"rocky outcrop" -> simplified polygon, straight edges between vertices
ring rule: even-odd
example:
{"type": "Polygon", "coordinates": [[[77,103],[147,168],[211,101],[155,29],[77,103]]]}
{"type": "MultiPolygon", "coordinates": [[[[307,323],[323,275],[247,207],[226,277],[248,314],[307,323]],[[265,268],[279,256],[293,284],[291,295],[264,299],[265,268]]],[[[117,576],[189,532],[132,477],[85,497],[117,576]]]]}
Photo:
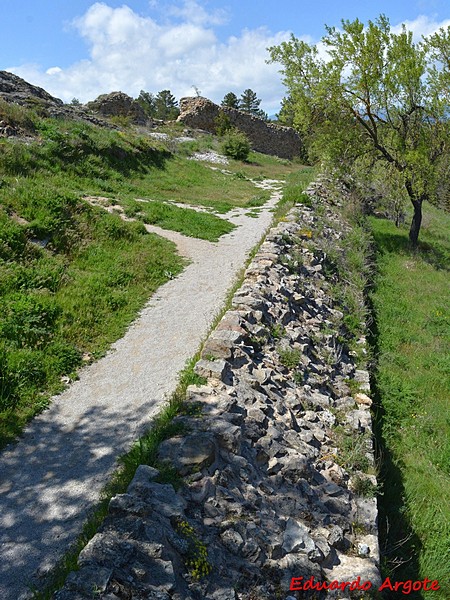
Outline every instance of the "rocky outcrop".
{"type": "Polygon", "coordinates": [[[12,102],[32,108],[38,106],[49,109],[56,109],[63,106],[63,101],[57,98],[52,96],[42,88],[32,85],[21,78],[11,73],[4,71],[0,71],[0,98],[8,102],[12,102]]]}
{"type": "Polygon", "coordinates": [[[220,113],[226,114],[232,126],[245,133],[248,137],[254,150],[267,154],[289,159],[302,154],[302,142],[297,132],[291,128],[268,123],[256,116],[228,107],[220,107],[204,97],[189,97],[180,99],[180,109],[181,113],[177,120],[191,127],[202,129],[212,133],[216,133],[216,120],[220,113]]]}
{"type": "Polygon", "coordinates": [[[112,93],[100,95],[97,99],[84,105],[87,109],[95,112],[105,117],[124,117],[129,118],[132,123],[142,125],[148,124],[148,119],[144,111],[138,102],[123,92],[112,92],[112,93]]]}
{"type": "MultiPolygon", "coordinates": [[[[36,111],[39,114],[48,117],[74,119],[86,121],[99,126],[112,128],[116,127],[105,120],[92,115],[81,106],[65,105],[62,100],[51,95],[42,88],[33,85],[13,74],[5,71],[0,71],[0,99],[6,102],[17,104],[36,111]]],[[[14,125],[2,121],[0,124],[0,135],[7,137],[20,135],[24,134],[21,130],[14,127],[14,125]]]]}
{"type": "MultiPolygon", "coordinates": [[[[379,586],[376,500],[368,372],[358,369],[353,355],[341,340],[344,333],[343,315],[333,298],[333,275],[328,274],[321,238],[329,239],[339,250],[345,227],[335,212],[323,207],[320,218],[311,208],[299,206],[269,234],[247,270],[244,283],[233,297],[232,305],[206,342],[195,372],[206,379],[203,385],[189,387],[185,414],[174,419],[182,432],[159,445],[159,460],[176,470],[184,485],[177,491],[149,466],[140,466],[126,493],[113,497],[105,523],[79,556],[80,571],[70,574],[63,589],[54,596],[58,600],[84,600],[94,591],[98,599],[246,600],[312,598],[352,598],[379,586]]],[[[357,343],[364,351],[364,337],[357,343]]]]}

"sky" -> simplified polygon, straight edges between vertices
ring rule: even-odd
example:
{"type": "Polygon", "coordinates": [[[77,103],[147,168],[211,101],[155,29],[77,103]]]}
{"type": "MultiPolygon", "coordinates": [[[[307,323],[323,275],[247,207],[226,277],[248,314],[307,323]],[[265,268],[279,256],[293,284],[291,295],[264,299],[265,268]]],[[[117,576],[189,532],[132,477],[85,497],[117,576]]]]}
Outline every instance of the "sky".
{"type": "Polygon", "coordinates": [[[120,90],[134,97],[142,90],[154,93],[168,88],[177,98],[199,94],[219,103],[227,92],[232,91],[239,97],[245,89],[251,88],[262,101],[260,107],[270,114],[277,112],[285,92],[279,73],[279,65],[265,63],[269,57],[267,47],[280,44],[292,34],[310,43],[318,43],[325,32],[324,24],[339,27],[342,19],[374,20],[382,13],[389,17],[392,27],[406,23],[418,38],[450,24],[450,0],[261,0],[102,0],[0,0],[2,31],[0,42],[0,69],[12,72],[67,102],[75,98],[83,102],[95,99],[100,94],[120,90]]]}

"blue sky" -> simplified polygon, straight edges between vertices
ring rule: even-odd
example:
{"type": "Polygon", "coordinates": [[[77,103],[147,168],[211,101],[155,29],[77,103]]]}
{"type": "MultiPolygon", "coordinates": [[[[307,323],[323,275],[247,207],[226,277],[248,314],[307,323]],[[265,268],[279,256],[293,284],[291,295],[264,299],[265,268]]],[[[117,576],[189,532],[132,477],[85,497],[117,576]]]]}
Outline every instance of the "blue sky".
{"type": "Polygon", "coordinates": [[[418,37],[450,24],[450,0],[380,0],[376,2],[323,0],[317,2],[300,0],[119,0],[105,0],[98,2],[91,0],[1,0],[2,16],[2,35],[0,41],[0,68],[11,71],[66,101],[76,97],[83,101],[92,100],[101,93],[120,89],[136,97],[141,89],[154,92],[169,88],[176,96],[193,95],[195,85],[204,96],[219,102],[228,91],[233,91],[239,96],[245,88],[251,87],[262,100],[262,107],[270,113],[277,111],[284,92],[276,65],[266,65],[267,47],[287,39],[290,32],[313,43],[318,42],[324,33],[324,24],[339,26],[341,19],[374,20],[381,12],[388,16],[394,27],[405,21],[418,37]]]}

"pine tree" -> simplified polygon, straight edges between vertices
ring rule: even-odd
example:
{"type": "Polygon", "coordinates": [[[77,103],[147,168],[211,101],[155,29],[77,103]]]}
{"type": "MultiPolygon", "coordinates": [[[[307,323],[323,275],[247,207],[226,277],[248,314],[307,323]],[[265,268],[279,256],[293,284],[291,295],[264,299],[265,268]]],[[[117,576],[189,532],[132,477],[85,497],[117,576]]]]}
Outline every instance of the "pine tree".
{"type": "Polygon", "coordinates": [[[268,116],[263,110],[259,108],[260,102],[261,104],[261,99],[258,99],[256,93],[250,89],[246,89],[242,94],[239,103],[239,110],[250,113],[263,119],[268,121],[268,116]]]}
{"type": "Polygon", "coordinates": [[[224,97],[221,103],[221,107],[222,106],[238,109],[239,107],[239,100],[237,96],[232,92],[228,92],[224,97]]]}
{"type": "Polygon", "coordinates": [[[256,93],[250,89],[246,89],[242,94],[239,103],[239,107],[242,111],[251,113],[256,114],[260,110],[259,107],[261,100],[257,98],[256,93]]]}
{"type": "Polygon", "coordinates": [[[170,90],[162,90],[156,95],[155,100],[155,118],[163,120],[173,120],[177,118],[180,112],[178,107],[178,103],[175,97],[171,94],[170,90]]]}
{"type": "Polygon", "coordinates": [[[146,115],[151,118],[155,118],[155,96],[151,93],[141,90],[139,95],[137,101],[143,109],[146,115]]]}

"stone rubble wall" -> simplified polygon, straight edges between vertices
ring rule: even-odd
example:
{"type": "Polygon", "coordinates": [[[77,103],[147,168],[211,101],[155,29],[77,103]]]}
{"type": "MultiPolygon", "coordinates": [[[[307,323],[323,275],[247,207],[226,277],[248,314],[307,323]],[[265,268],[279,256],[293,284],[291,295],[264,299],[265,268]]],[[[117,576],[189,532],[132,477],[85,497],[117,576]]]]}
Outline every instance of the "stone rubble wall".
{"type": "MultiPolygon", "coordinates": [[[[169,461],[183,478],[184,484],[177,492],[171,484],[158,482],[159,471],[149,466],[140,466],[126,493],[112,498],[107,519],[79,556],[80,571],[70,574],[63,589],[55,595],[55,600],[80,600],[93,597],[105,600],[129,599],[142,600],[263,600],[306,598],[351,598],[360,596],[350,591],[289,592],[292,577],[319,582],[370,582],[374,591],[380,585],[376,498],[360,496],[355,490],[358,476],[376,485],[376,477],[343,467],[342,451],[335,441],[338,430],[361,443],[358,452],[374,472],[368,372],[356,368],[352,353],[336,345],[336,334],[343,317],[333,300],[331,283],[324,273],[324,254],[315,240],[314,228],[321,219],[310,207],[298,206],[270,232],[246,272],[244,283],[234,296],[231,307],[208,338],[195,369],[208,383],[188,388],[187,413],[174,420],[184,426],[184,433],[163,442],[159,449],[159,461],[169,461]]],[[[327,224],[321,233],[339,247],[344,225],[326,208],[327,224]]]]}
{"type": "Polygon", "coordinates": [[[268,123],[259,117],[228,107],[222,107],[203,97],[188,97],[180,99],[180,109],[181,113],[177,120],[190,127],[201,129],[216,134],[216,120],[220,113],[226,114],[232,125],[247,135],[252,145],[253,149],[259,152],[271,155],[275,155],[281,158],[291,159],[302,154],[303,147],[300,136],[293,128],[268,123]]]}
{"type": "Polygon", "coordinates": [[[101,94],[96,100],[89,102],[85,105],[86,109],[94,112],[106,117],[122,117],[129,118],[132,123],[140,125],[150,125],[151,121],[147,116],[138,102],[123,92],[112,92],[108,94],[101,94]]]}

